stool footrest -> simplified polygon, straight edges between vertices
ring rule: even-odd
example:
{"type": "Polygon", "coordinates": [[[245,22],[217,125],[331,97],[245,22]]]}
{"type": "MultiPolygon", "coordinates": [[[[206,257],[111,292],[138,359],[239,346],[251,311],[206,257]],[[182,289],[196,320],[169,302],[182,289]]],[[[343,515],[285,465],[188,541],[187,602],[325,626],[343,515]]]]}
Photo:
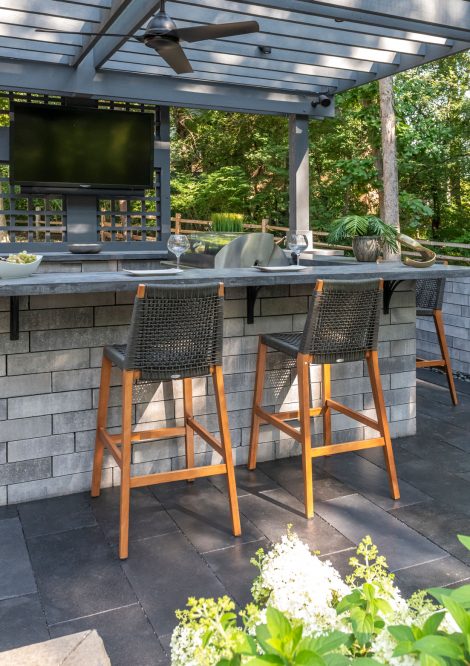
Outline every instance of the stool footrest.
{"type": "Polygon", "coordinates": [[[113,438],[113,436],[108,433],[104,428],[99,428],[98,433],[100,437],[103,442],[108,448],[118,465],[121,466],[122,460],[121,452],[113,438]]]}
{"type": "MultiPolygon", "coordinates": [[[[185,435],[185,429],[182,425],[181,427],[175,427],[155,429],[149,429],[140,431],[132,432],[131,437],[131,442],[140,442],[150,440],[183,436],[185,435]]],[[[110,441],[115,444],[120,444],[122,440],[122,434],[120,433],[112,435],[106,432],[107,436],[106,443],[110,441]]]]}
{"type": "Polygon", "coordinates": [[[203,426],[191,417],[187,418],[187,423],[191,429],[205,440],[222,458],[225,458],[223,450],[216,438],[203,426]]]}
{"type": "Polygon", "coordinates": [[[359,440],[343,443],[333,444],[325,446],[315,447],[311,449],[311,454],[313,458],[338,454],[340,453],[378,447],[383,447],[385,444],[384,438],[373,438],[375,439],[359,440]]]}
{"type": "Polygon", "coordinates": [[[416,367],[418,368],[435,367],[443,367],[447,364],[446,363],[444,359],[435,359],[433,360],[416,358],[416,367]]]}
{"type": "Polygon", "coordinates": [[[265,422],[270,423],[286,434],[294,439],[299,442],[301,441],[301,435],[299,430],[291,426],[284,422],[284,419],[280,418],[277,414],[272,414],[263,410],[261,407],[257,406],[253,408],[257,416],[258,416],[265,422]]]}
{"type": "Polygon", "coordinates": [[[331,399],[327,399],[325,404],[332,409],[341,413],[373,429],[378,431],[380,430],[378,422],[366,416],[361,413],[331,399]]]}
{"type": "Polygon", "coordinates": [[[195,478],[224,474],[227,474],[227,468],[226,464],[218,464],[186,469],[158,473],[132,477],[130,483],[131,488],[140,487],[182,480],[191,480],[195,478]]]}
{"type": "MultiPolygon", "coordinates": [[[[298,420],[299,416],[299,410],[293,410],[295,411],[290,411],[276,412],[276,417],[282,420],[298,420]]],[[[321,415],[323,411],[323,407],[310,408],[310,416],[315,417],[321,415]]]]}

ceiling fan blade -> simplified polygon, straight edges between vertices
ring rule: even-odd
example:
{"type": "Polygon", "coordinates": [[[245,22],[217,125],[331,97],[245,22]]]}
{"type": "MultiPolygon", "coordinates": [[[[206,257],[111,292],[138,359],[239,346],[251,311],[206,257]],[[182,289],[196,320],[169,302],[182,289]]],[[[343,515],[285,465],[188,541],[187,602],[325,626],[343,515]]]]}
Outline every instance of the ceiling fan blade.
{"type": "Polygon", "coordinates": [[[257,21],[247,21],[243,22],[239,22],[219,24],[211,24],[179,29],[175,30],[178,38],[187,42],[194,42],[212,39],[235,36],[257,32],[260,30],[259,25],[257,21]]]}
{"type": "Polygon", "coordinates": [[[191,65],[183,50],[178,43],[174,42],[163,43],[163,39],[161,43],[154,47],[156,51],[177,74],[189,73],[193,72],[191,65]]]}

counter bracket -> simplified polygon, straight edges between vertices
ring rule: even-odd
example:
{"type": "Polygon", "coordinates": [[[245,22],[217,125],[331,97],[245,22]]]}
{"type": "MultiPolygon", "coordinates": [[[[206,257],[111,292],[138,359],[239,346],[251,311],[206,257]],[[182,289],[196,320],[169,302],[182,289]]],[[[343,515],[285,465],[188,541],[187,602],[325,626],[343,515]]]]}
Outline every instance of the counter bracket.
{"type": "Polygon", "coordinates": [[[19,323],[20,301],[20,296],[10,296],[10,340],[14,341],[19,339],[19,323]]]}
{"type": "Polygon", "coordinates": [[[393,294],[397,288],[404,280],[384,280],[383,303],[383,310],[384,314],[389,314],[390,310],[390,305],[391,299],[393,294]]]}
{"type": "Polygon", "coordinates": [[[259,286],[246,286],[247,310],[247,324],[254,324],[254,310],[258,293],[260,288],[259,286]]]}

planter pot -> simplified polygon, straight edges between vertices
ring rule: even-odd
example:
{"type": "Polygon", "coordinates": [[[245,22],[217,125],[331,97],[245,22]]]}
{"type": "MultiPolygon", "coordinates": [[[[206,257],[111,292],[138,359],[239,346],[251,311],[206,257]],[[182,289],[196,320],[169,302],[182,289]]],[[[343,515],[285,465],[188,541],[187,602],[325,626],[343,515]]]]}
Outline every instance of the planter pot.
{"type": "Polygon", "coordinates": [[[355,258],[361,262],[376,262],[381,253],[381,247],[380,238],[377,236],[357,236],[352,239],[352,247],[355,258]]]}

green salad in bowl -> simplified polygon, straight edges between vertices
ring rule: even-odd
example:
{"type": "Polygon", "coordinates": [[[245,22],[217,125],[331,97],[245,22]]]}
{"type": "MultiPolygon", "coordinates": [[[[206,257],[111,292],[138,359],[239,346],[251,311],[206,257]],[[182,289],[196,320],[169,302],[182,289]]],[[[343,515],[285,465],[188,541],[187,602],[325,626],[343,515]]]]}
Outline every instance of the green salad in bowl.
{"type": "Polygon", "coordinates": [[[28,277],[36,271],[42,260],[42,256],[29,253],[26,251],[22,251],[16,254],[11,254],[6,258],[0,259],[0,278],[7,279],[24,277],[28,277]]]}

